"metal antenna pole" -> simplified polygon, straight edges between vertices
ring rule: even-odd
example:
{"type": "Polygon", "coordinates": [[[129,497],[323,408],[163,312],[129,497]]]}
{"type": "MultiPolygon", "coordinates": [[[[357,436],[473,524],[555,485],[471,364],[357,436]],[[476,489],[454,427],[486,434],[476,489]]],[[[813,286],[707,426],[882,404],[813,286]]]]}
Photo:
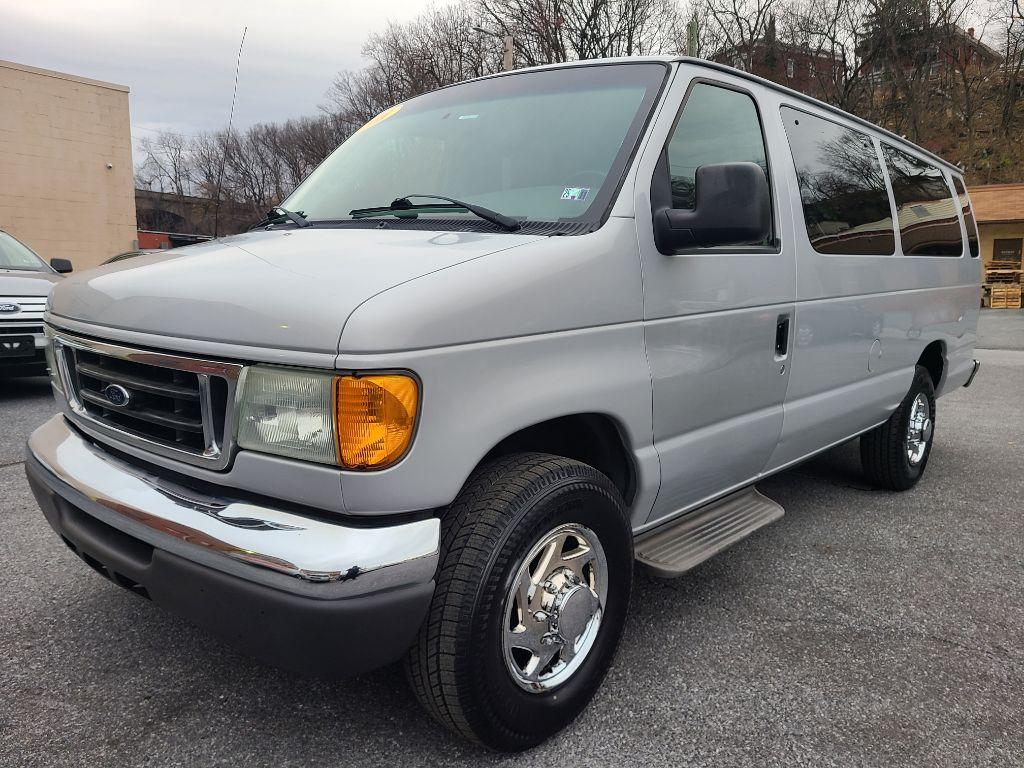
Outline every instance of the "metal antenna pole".
{"type": "Polygon", "coordinates": [[[233,116],[236,100],[241,58],[245,39],[247,32],[247,26],[245,26],[239,47],[237,56],[232,99],[230,108],[226,139],[217,181],[217,195],[215,209],[214,238],[219,237],[219,213],[221,202],[223,177],[231,144],[232,134],[233,116]]]}

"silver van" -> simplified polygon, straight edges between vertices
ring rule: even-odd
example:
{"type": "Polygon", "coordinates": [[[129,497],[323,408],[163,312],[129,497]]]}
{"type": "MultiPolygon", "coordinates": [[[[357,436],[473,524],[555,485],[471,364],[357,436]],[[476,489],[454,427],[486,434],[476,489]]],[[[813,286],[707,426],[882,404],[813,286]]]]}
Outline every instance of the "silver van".
{"type": "Polygon", "coordinates": [[[32,434],[25,468],[47,520],[73,552],[103,576],[186,617],[248,653],[289,669],[317,675],[353,675],[403,658],[412,690],[438,722],[493,749],[518,750],[535,745],[570,722],[590,700],[612,660],[630,601],[634,560],[662,576],[676,576],[784,514],[753,487],[758,481],[858,435],[866,476],[881,488],[906,491],[919,481],[928,463],[939,396],[971,382],[979,302],[978,234],[958,168],[862,120],[742,72],[699,60],[647,58],[585,62],[496,75],[441,89],[390,108],[346,140],[255,232],[95,269],[58,285],[46,315],[55,390],[63,412],[32,434]]]}
{"type": "Polygon", "coordinates": [[[21,376],[45,375],[47,371],[43,317],[47,297],[54,284],[61,279],[61,273],[71,272],[71,263],[65,259],[54,259],[49,266],[33,251],[9,233],[0,229],[0,379],[21,376]]]}

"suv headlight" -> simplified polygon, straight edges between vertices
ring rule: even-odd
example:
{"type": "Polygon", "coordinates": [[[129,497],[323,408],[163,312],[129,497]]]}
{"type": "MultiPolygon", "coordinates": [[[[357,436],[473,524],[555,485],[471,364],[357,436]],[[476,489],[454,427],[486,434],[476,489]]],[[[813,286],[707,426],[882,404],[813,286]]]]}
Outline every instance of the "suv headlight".
{"type": "Polygon", "coordinates": [[[244,371],[239,390],[237,441],[240,447],[305,460],[337,465],[350,469],[381,469],[396,463],[406,452],[414,432],[419,400],[418,384],[412,376],[401,374],[337,375],[273,367],[251,367],[244,371]]]}

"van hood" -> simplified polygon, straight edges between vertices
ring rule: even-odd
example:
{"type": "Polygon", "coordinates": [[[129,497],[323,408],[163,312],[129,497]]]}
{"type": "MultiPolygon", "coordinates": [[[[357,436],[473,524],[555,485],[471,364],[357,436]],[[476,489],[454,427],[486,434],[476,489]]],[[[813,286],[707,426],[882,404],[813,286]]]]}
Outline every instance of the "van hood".
{"type": "Polygon", "coordinates": [[[524,235],[372,229],[307,229],[256,232],[124,261],[67,278],[52,292],[51,313],[58,324],[61,317],[94,325],[173,337],[297,351],[336,354],[342,329],[351,312],[372,297],[392,287],[447,267],[543,238],[524,235]]]}
{"type": "Polygon", "coordinates": [[[54,284],[62,280],[62,276],[49,272],[35,272],[24,270],[12,270],[0,269],[0,297],[44,297],[48,295],[54,284]]]}

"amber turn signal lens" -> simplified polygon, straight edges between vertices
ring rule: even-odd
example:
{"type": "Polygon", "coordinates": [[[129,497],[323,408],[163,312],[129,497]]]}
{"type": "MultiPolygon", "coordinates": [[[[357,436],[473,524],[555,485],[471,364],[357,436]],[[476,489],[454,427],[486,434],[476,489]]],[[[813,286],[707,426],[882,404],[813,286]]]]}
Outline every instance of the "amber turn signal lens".
{"type": "Polygon", "coordinates": [[[416,381],[408,375],[388,375],[346,376],[335,378],[335,392],[336,426],[339,459],[342,466],[353,469],[377,469],[390,466],[403,456],[411,440],[414,429],[419,395],[416,381]]]}

